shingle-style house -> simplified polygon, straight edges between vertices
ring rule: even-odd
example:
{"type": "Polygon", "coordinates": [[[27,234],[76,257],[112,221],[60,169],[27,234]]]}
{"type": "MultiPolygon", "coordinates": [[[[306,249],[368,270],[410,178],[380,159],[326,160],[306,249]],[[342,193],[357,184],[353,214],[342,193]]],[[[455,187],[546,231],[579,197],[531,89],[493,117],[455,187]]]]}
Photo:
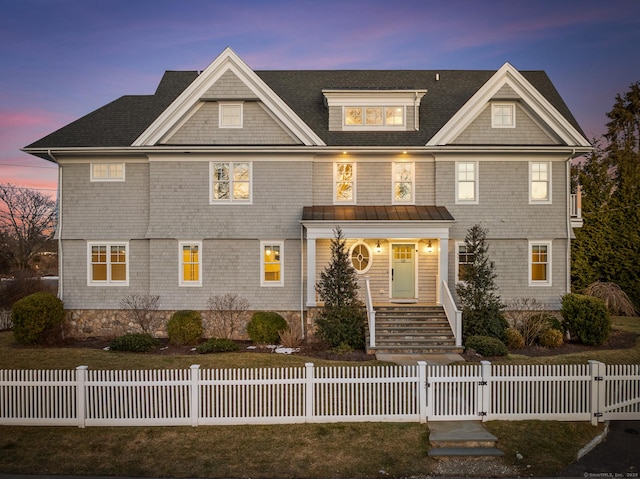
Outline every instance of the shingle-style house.
{"type": "Polygon", "coordinates": [[[226,49],[203,71],[167,71],[153,95],[124,96],[24,148],[29,153],[59,164],[59,220],[60,293],[77,335],[102,333],[88,318],[100,317],[106,329],[123,296],[134,294],[160,295],[160,310],[205,309],[209,297],[231,292],[248,299],[251,310],[271,310],[310,324],[318,300],[314,285],[329,259],[329,245],[337,226],[345,234],[353,263],[361,278],[361,294],[371,313],[391,304],[444,306],[457,344],[461,343],[453,298],[459,271],[469,259],[463,241],[468,228],[479,222],[486,230],[502,299],[535,298],[553,309],[570,289],[570,238],[580,221],[575,195],[570,194],[570,160],[592,149],[580,128],[544,71],[520,72],[507,63],[496,71],[384,70],[254,71],[230,49],[226,49]]]}

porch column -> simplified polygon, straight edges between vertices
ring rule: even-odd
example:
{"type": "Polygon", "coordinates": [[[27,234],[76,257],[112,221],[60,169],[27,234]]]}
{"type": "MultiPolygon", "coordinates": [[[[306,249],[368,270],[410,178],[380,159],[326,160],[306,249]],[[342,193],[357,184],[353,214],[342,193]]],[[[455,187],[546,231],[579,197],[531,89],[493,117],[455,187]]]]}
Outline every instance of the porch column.
{"type": "Polygon", "coordinates": [[[306,244],[307,254],[307,291],[306,306],[316,306],[316,293],[315,289],[316,269],[316,241],[315,237],[310,238],[308,235],[306,244]]]}
{"type": "Polygon", "coordinates": [[[449,261],[448,248],[448,236],[444,237],[441,236],[439,239],[440,250],[439,255],[439,283],[436,288],[436,300],[438,304],[442,304],[441,291],[441,287],[442,281],[448,281],[448,265],[449,261]]]}

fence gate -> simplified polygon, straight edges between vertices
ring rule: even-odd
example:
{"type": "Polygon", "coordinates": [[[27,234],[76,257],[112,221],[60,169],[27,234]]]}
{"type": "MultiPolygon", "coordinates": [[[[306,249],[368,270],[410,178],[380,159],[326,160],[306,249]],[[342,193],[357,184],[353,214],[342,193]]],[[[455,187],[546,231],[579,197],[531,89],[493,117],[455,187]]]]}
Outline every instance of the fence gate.
{"type": "Polygon", "coordinates": [[[463,365],[453,366],[431,365],[427,366],[427,420],[432,421],[457,420],[481,420],[486,413],[489,403],[489,390],[486,383],[483,379],[482,368],[491,366],[479,365],[463,365]]]}
{"type": "Polygon", "coordinates": [[[599,386],[597,399],[599,406],[597,410],[602,412],[602,420],[622,420],[626,419],[637,420],[640,416],[640,365],[636,364],[618,365],[607,365],[600,363],[595,365],[598,369],[596,373],[599,386]]]}

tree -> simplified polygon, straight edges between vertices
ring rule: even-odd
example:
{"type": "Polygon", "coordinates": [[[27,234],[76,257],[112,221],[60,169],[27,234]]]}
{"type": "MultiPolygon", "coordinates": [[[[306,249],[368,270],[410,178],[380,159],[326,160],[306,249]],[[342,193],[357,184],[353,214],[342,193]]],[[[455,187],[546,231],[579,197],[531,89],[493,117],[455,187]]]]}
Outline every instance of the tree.
{"type": "Polygon", "coordinates": [[[608,114],[607,133],[603,136],[607,147],[601,148],[598,141],[593,153],[589,155],[579,171],[578,178],[584,193],[582,209],[584,226],[576,231],[576,239],[573,243],[572,277],[574,291],[582,291],[590,284],[597,281],[617,283],[634,303],[636,309],[640,309],[640,231],[637,226],[640,222],[640,83],[634,83],[625,95],[617,95],[613,108],[608,114]]]}
{"type": "Polygon", "coordinates": [[[13,266],[18,270],[29,270],[29,262],[36,254],[42,250],[47,241],[53,237],[57,217],[56,204],[51,198],[32,189],[22,188],[9,184],[0,184],[0,231],[13,258],[13,266]]]}
{"type": "Polygon", "coordinates": [[[488,252],[488,246],[486,242],[486,230],[477,223],[469,229],[465,238],[465,244],[467,251],[473,259],[461,273],[461,281],[456,287],[456,291],[461,304],[463,315],[463,338],[477,335],[494,337],[503,340],[507,323],[503,313],[504,306],[497,292],[495,265],[489,261],[488,252]]]}
{"type": "Polygon", "coordinates": [[[316,322],[319,334],[331,347],[346,346],[353,348],[364,348],[364,327],[365,315],[362,304],[357,295],[358,289],[357,274],[350,261],[346,248],[346,241],[340,228],[336,228],[334,237],[331,242],[331,259],[329,264],[321,274],[316,289],[324,305],[316,322]]]}

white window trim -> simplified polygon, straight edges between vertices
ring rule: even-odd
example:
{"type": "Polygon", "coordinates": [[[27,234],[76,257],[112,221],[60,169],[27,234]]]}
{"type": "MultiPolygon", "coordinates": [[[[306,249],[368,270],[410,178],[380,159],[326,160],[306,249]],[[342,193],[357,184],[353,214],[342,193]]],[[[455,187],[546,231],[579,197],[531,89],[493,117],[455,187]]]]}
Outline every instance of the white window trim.
{"type": "Polygon", "coordinates": [[[527,252],[528,256],[528,280],[529,286],[535,287],[538,286],[552,286],[552,241],[548,240],[530,240],[528,243],[528,248],[527,252]],[[547,246],[547,279],[543,281],[537,280],[535,282],[532,278],[532,267],[533,263],[532,252],[532,247],[539,245],[547,246]]]}
{"type": "Polygon", "coordinates": [[[87,286],[128,286],[129,284],[130,263],[129,258],[129,241],[94,241],[90,242],[87,242],[87,286]],[[115,281],[110,279],[111,271],[110,250],[111,246],[125,246],[126,279],[123,281],[115,281]],[[92,280],[92,246],[106,246],[107,252],[107,280],[104,281],[92,280]]]}
{"type": "Polygon", "coordinates": [[[461,283],[465,283],[464,281],[460,280],[459,275],[459,268],[460,264],[459,257],[459,252],[460,246],[464,246],[467,244],[463,241],[456,241],[454,246],[455,262],[454,268],[455,282],[456,284],[461,283]]]}
{"type": "Polygon", "coordinates": [[[479,204],[479,166],[478,161],[455,161],[455,204],[479,204]],[[466,164],[468,163],[474,164],[474,200],[459,199],[459,164],[466,164]]]}
{"type": "Polygon", "coordinates": [[[392,197],[392,205],[414,205],[416,193],[415,189],[416,185],[415,178],[415,162],[392,162],[392,172],[391,176],[392,184],[392,189],[391,193],[392,197]],[[404,201],[396,199],[395,194],[395,171],[396,165],[405,165],[407,164],[411,165],[411,197],[409,201],[404,201]]]}
{"type": "Polygon", "coordinates": [[[349,260],[355,270],[357,274],[361,275],[368,272],[372,266],[373,260],[373,250],[368,244],[361,240],[358,240],[350,247],[349,252],[349,260]],[[352,259],[352,255],[355,248],[360,245],[364,245],[367,250],[369,254],[369,262],[366,268],[362,270],[358,270],[353,264],[352,259]]]}
{"type": "Polygon", "coordinates": [[[266,241],[260,241],[260,283],[261,287],[284,287],[284,241],[280,240],[269,241],[265,240],[266,241]],[[273,246],[280,246],[280,281],[265,281],[265,274],[264,248],[266,245],[273,246]]]}
{"type": "Polygon", "coordinates": [[[242,129],[243,127],[244,113],[243,102],[219,102],[218,113],[219,111],[219,128],[224,129],[242,129]],[[224,124],[223,119],[223,111],[227,107],[239,107],[240,111],[240,120],[239,125],[228,125],[224,124]]]}
{"type": "Polygon", "coordinates": [[[372,104],[342,105],[342,124],[344,130],[381,131],[405,131],[407,123],[407,110],[406,105],[400,104],[382,104],[370,103],[372,104]],[[386,124],[386,108],[403,108],[403,123],[400,125],[390,125],[386,124]],[[355,125],[347,124],[346,119],[346,108],[362,108],[362,119],[363,123],[360,125],[355,125]],[[377,125],[373,124],[366,124],[366,108],[382,108],[382,124],[377,125]]]}
{"type": "Polygon", "coordinates": [[[91,162],[90,165],[90,182],[125,182],[125,162],[91,162]],[[107,167],[107,178],[94,178],[94,165],[105,165],[109,166],[114,164],[121,165],[122,169],[122,177],[118,177],[114,178],[109,177],[109,170],[107,167]]]}
{"type": "Polygon", "coordinates": [[[528,165],[528,178],[529,200],[529,204],[552,204],[552,161],[530,161],[528,165]],[[548,174],[547,187],[547,199],[533,199],[532,194],[532,168],[533,164],[540,164],[542,163],[547,164],[548,168],[547,170],[548,174]]]}
{"type": "Polygon", "coordinates": [[[227,205],[231,204],[236,205],[251,205],[253,201],[253,166],[251,161],[235,160],[222,160],[210,161],[209,164],[209,201],[210,205],[227,205]],[[241,163],[247,163],[249,168],[249,199],[233,199],[233,181],[232,174],[230,177],[230,199],[214,199],[213,195],[214,193],[214,189],[213,185],[214,181],[213,175],[214,171],[214,163],[228,163],[233,170],[232,164],[241,163]]]}
{"type": "Polygon", "coordinates": [[[337,161],[332,164],[333,172],[333,189],[333,205],[355,205],[357,200],[356,193],[357,195],[357,163],[354,161],[337,161]],[[352,199],[348,201],[339,201],[337,198],[337,191],[336,187],[337,183],[337,164],[352,164],[353,180],[352,193],[353,191],[352,199]]]}
{"type": "Polygon", "coordinates": [[[516,128],[516,107],[514,102],[498,102],[491,104],[491,122],[492,128],[516,128]],[[506,107],[511,108],[512,114],[512,122],[509,124],[499,124],[495,123],[495,119],[494,110],[499,107],[501,108],[506,107]]]}
{"type": "Polygon", "coordinates": [[[202,241],[179,241],[179,246],[178,250],[179,258],[179,286],[184,287],[202,287],[202,241]],[[183,254],[183,246],[198,246],[198,281],[185,280],[183,276],[184,257],[183,254]]]}

